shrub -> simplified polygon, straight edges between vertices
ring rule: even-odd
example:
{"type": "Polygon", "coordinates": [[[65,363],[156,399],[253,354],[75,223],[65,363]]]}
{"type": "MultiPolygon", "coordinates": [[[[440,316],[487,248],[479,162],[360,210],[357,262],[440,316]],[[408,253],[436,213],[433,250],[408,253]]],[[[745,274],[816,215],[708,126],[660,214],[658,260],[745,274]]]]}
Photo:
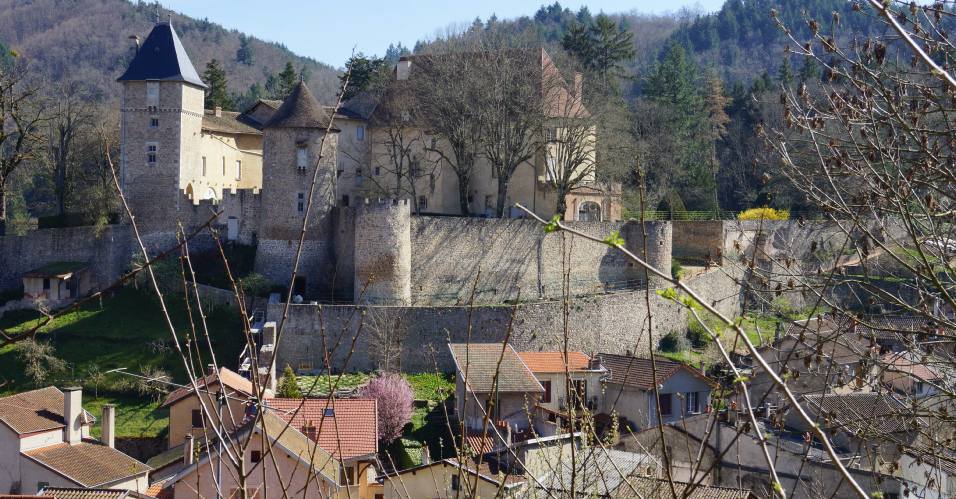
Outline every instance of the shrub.
{"type": "Polygon", "coordinates": [[[240,279],[240,285],[245,295],[253,297],[266,296],[272,287],[272,283],[264,275],[257,273],[251,273],[240,279]]]}
{"type": "Polygon", "coordinates": [[[691,316],[688,323],[687,338],[692,346],[695,348],[701,348],[712,342],[712,337],[707,331],[703,324],[702,324],[695,318],[691,316]]]}
{"type": "Polygon", "coordinates": [[[658,348],[660,351],[670,353],[675,353],[687,351],[690,347],[687,337],[683,334],[675,331],[672,331],[663,336],[659,341],[658,348]]]}
{"type": "Polygon", "coordinates": [[[402,435],[404,427],[410,422],[413,411],[413,405],[414,393],[411,386],[400,374],[387,374],[374,378],[359,392],[359,396],[376,399],[378,403],[379,438],[384,444],[388,444],[402,435]]]}
{"type": "Polygon", "coordinates": [[[684,274],[684,270],[681,263],[677,259],[672,259],[671,266],[671,271],[672,277],[676,279],[680,279],[684,274]]]}
{"type": "Polygon", "coordinates": [[[290,365],[286,365],[283,371],[282,377],[277,389],[277,396],[284,398],[301,398],[301,392],[298,386],[296,376],[290,365]]]}
{"type": "Polygon", "coordinates": [[[790,216],[789,211],[776,209],[767,207],[761,208],[752,208],[739,213],[737,218],[740,220],[788,220],[790,216]]]}

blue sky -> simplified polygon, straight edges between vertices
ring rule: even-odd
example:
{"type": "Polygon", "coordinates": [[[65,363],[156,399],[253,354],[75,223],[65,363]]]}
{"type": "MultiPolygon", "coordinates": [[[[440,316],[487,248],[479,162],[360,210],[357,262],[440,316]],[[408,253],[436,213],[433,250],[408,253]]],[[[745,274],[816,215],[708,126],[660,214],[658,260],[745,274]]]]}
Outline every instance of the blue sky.
{"type": "MultiPolygon", "coordinates": [[[[298,54],[308,56],[337,67],[342,65],[352,51],[381,55],[390,43],[400,42],[411,48],[417,40],[431,37],[448,26],[471,22],[476,17],[486,19],[495,13],[500,19],[534,14],[544,1],[540,0],[480,0],[474,1],[406,0],[401,2],[382,0],[348,1],[306,0],[160,0],[164,6],[192,17],[209,19],[230,29],[234,28],[262,39],[280,42],[298,54]]],[[[675,11],[683,7],[698,7],[705,11],[717,11],[723,0],[593,0],[588,2],[566,1],[562,5],[576,11],[585,4],[593,14],[623,12],[662,13],[675,11]]]]}

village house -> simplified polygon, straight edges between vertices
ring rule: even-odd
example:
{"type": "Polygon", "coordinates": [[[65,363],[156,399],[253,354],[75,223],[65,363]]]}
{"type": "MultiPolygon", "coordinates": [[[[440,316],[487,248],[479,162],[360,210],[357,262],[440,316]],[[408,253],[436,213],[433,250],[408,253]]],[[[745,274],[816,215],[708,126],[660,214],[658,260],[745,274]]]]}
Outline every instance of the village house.
{"type": "Polygon", "coordinates": [[[383,499],[399,499],[425,497],[472,497],[478,498],[513,497],[525,497],[526,477],[499,473],[497,469],[492,469],[488,463],[462,462],[456,459],[449,458],[405,469],[384,475],[383,480],[383,499]]]}
{"type": "Polygon", "coordinates": [[[46,497],[53,499],[153,499],[153,496],[124,489],[113,489],[95,488],[89,489],[57,487],[47,487],[38,493],[39,496],[46,497]]]}
{"type": "Polygon", "coordinates": [[[656,426],[658,406],[664,423],[676,421],[688,416],[710,411],[710,392],[718,386],[716,382],[708,378],[698,370],[681,363],[662,358],[656,358],[656,378],[652,375],[653,371],[650,359],[603,353],[599,355],[601,365],[609,371],[604,383],[603,399],[600,407],[602,413],[617,414],[631,422],[639,429],[656,426]],[[654,398],[654,386],[657,385],[659,400],[654,398]]]}
{"type": "Polygon", "coordinates": [[[52,386],[0,398],[0,492],[33,494],[48,487],[121,489],[142,493],[147,489],[148,466],[115,449],[115,407],[106,404],[103,412],[101,441],[90,439],[90,430],[95,418],[82,408],[82,390],[78,388],[66,388],[62,391],[52,386]]]}
{"type": "Polygon", "coordinates": [[[92,287],[91,272],[88,264],[79,262],[55,262],[30,271],[23,275],[24,300],[41,301],[54,308],[61,307],[68,304],[90,292],[92,287]]]}
{"type": "Polygon", "coordinates": [[[535,408],[535,420],[540,422],[541,435],[552,435],[563,432],[571,415],[572,405],[577,418],[581,417],[585,410],[596,412],[602,392],[601,381],[607,373],[596,357],[592,358],[582,352],[540,351],[538,352],[518,352],[519,356],[543,387],[544,391],[535,408]]]}
{"type": "Polygon", "coordinates": [[[359,486],[364,488],[376,483],[376,471],[375,464],[378,457],[378,422],[377,403],[375,399],[359,398],[312,399],[271,398],[266,401],[266,411],[275,415],[303,434],[341,463],[341,470],[339,476],[339,484],[343,486],[359,486]]]}
{"type": "MultiPolygon", "coordinates": [[[[227,432],[231,432],[244,423],[251,413],[251,407],[248,402],[255,397],[252,382],[227,368],[223,367],[216,371],[210,366],[210,372],[195,381],[199,389],[198,395],[190,385],[186,385],[169,393],[160,407],[169,409],[168,449],[182,446],[186,436],[190,435],[202,442],[207,438],[214,439],[216,435],[212,428],[219,426],[220,414],[223,422],[222,429],[227,432]]],[[[272,390],[265,389],[264,395],[267,399],[273,396],[272,390]]]]}

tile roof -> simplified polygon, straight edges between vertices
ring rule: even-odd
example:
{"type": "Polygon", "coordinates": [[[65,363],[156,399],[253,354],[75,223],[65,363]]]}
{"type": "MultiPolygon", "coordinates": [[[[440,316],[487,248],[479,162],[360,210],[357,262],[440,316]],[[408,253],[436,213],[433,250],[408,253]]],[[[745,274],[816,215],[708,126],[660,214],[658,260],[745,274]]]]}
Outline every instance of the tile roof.
{"type": "Polygon", "coordinates": [[[105,485],[148,472],[150,467],[115,449],[93,441],[88,440],[74,445],[63,443],[22,452],[22,454],[42,465],[62,475],[81,486],[89,488],[105,485]]]}
{"type": "Polygon", "coordinates": [[[294,428],[307,435],[306,427],[311,424],[317,431],[316,440],[321,448],[332,453],[335,457],[346,460],[377,453],[378,445],[377,403],[375,399],[305,399],[273,398],[266,402],[272,413],[291,424],[294,428]],[[331,415],[325,416],[326,408],[333,409],[331,415]]]}
{"type": "Polygon", "coordinates": [[[90,489],[51,487],[45,487],[42,492],[46,495],[58,499],[120,499],[133,498],[135,499],[152,497],[148,494],[140,494],[133,491],[122,489],[98,489],[94,488],[90,489]]]}
{"type": "Polygon", "coordinates": [[[934,381],[946,378],[941,367],[947,362],[940,359],[929,357],[924,361],[919,358],[920,354],[905,352],[891,352],[886,354],[881,358],[880,365],[885,371],[883,375],[883,381],[889,383],[913,377],[916,381],[934,381]],[[940,365],[936,367],[932,364],[940,365]]]}
{"type": "MultiPolygon", "coordinates": [[[[671,492],[669,483],[663,479],[643,477],[634,477],[627,479],[627,483],[623,483],[612,493],[613,497],[623,498],[650,497],[669,497],[671,492]]],[[[696,485],[684,482],[674,481],[675,490],[678,496],[687,499],[746,499],[754,496],[749,490],[707,485],[696,485]]]]}
{"type": "Polygon", "coordinates": [[[340,463],[327,452],[302,433],[288,424],[287,422],[275,415],[273,411],[264,411],[258,426],[264,428],[269,437],[287,451],[290,456],[296,457],[310,464],[315,472],[321,474],[330,482],[338,483],[340,463]]]}
{"type": "Polygon", "coordinates": [[[313,95],[304,82],[300,81],[264,126],[266,128],[326,128],[329,123],[329,115],[313,95]]]}
{"type": "MultiPolygon", "coordinates": [[[[64,394],[54,386],[44,388],[16,394],[0,398],[0,420],[18,434],[25,434],[61,428],[65,426],[63,417],[64,401],[64,394]]],[[[87,421],[92,422],[95,418],[89,413],[84,411],[87,421]]]]}
{"type": "MultiPolygon", "coordinates": [[[[197,385],[201,388],[206,386],[207,384],[214,385],[221,381],[225,386],[246,396],[252,396],[253,388],[251,381],[245,378],[239,374],[227,368],[221,367],[218,374],[209,374],[197,380],[197,385]]],[[[174,404],[184,398],[192,394],[193,390],[191,385],[186,385],[168,394],[161,407],[166,407],[174,404]]],[[[274,395],[270,390],[266,390],[265,397],[270,398],[274,395]]]]}
{"type": "Polygon", "coordinates": [[[215,132],[234,134],[238,134],[261,135],[261,132],[256,128],[239,120],[240,113],[229,111],[220,111],[221,116],[215,116],[215,110],[206,109],[202,121],[202,129],[215,132]]]}
{"type": "Polygon", "coordinates": [[[65,277],[71,274],[90,267],[88,263],[78,262],[54,262],[28,272],[23,277],[65,277]]]}
{"type": "Polygon", "coordinates": [[[559,459],[550,472],[543,473],[539,478],[541,487],[551,491],[569,492],[573,481],[577,493],[591,497],[616,497],[615,491],[625,478],[656,475],[661,466],[657,459],[647,454],[630,452],[594,446],[579,449],[572,467],[570,458],[559,459]]]}
{"type": "Polygon", "coordinates": [[[635,387],[644,390],[652,390],[655,384],[659,385],[681,370],[686,371],[712,386],[716,386],[715,382],[698,371],[682,363],[659,357],[656,358],[657,384],[653,381],[651,359],[612,354],[602,353],[599,356],[603,365],[609,372],[609,383],[635,387]]]}
{"type": "Polygon", "coordinates": [[[189,58],[175,30],[168,21],[156,24],[139,49],[125,72],[117,81],[134,81],[157,80],[186,82],[200,87],[206,88],[189,58]]]}
{"type": "Polygon", "coordinates": [[[473,462],[467,462],[463,465],[461,462],[454,458],[447,458],[442,460],[416,466],[392,472],[385,474],[386,480],[390,477],[399,477],[404,474],[409,473],[415,473],[421,470],[440,465],[459,468],[463,471],[472,475],[476,475],[484,481],[497,485],[504,483],[504,488],[509,489],[523,485],[527,482],[526,478],[521,475],[505,474],[495,472],[487,462],[480,462],[476,468],[473,462]]]}
{"type": "Polygon", "coordinates": [[[885,394],[870,392],[865,393],[832,394],[809,394],[803,396],[808,406],[816,412],[821,413],[828,419],[824,427],[842,430],[851,434],[868,433],[884,434],[905,431],[910,427],[913,418],[906,415],[903,405],[885,394]]]}
{"type": "Polygon", "coordinates": [[[470,343],[466,344],[449,344],[449,348],[452,354],[458,371],[463,378],[467,372],[466,384],[471,391],[477,393],[492,393],[496,370],[498,374],[497,381],[497,388],[499,393],[514,393],[543,392],[544,389],[510,344],[494,343],[470,343]]]}
{"type": "Polygon", "coordinates": [[[588,371],[589,367],[590,357],[582,352],[576,351],[568,351],[566,357],[564,352],[560,351],[544,351],[540,352],[519,352],[518,354],[531,371],[535,373],[561,373],[565,372],[565,364],[570,372],[588,371]]]}

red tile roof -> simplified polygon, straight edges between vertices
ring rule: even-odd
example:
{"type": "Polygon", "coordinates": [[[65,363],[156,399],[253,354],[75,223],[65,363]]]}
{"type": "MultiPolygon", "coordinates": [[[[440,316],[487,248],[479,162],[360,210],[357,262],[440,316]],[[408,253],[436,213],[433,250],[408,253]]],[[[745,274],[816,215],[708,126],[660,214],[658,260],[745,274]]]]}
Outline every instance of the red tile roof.
{"type": "MultiPolygon", "coordinates": [[[[601,362],[609,371],[610,378],[607,382],[635,387],[644,390],[651,390],[655,386],[651,359],[612,354],[600,353],[601,362]]],[[[713,386],[718,385],[714,381],[701,374],[698,370],[681,363],[659,357],[655,357],[655,361],[657,385],[661,384],[679,371],[684,370],[713,386]]]]}
{"type": "MultiPolygon", "coordinates": [[[[52,386],[43,388],[20,393],[0,398],[0,420],[18,434],[25,434],[56,429],[65,427],[63,416],[64,404],[64,393],[52,386]]],[[[88,412],[83,411],[88,423],[95,419],[88,412]]]]}
{"type": "Polygon", "coordinates": [[[273,413],[318,443],[319,447],[332,454],[338,459],[346,460],[361,456],[377,453],[378,433],[377,407],[376,400],[359,398],[349,399],[305,399],[273,398],[266,402],[273,413]],[[312,425],[316,430],[316,438],[306,429],[312,425]],[[324,415],[327,408],[332,410],[332,414],[328,416],[324,415]]]}
{"type": "Polygon", "coordinates": [[[563,351],[545,351],[541,352],[519,352],[518,354],[531,371],[537,373],[564,373],[566,363],[568,370],[572,372],[587,371],[589,366],[590,357],[582,352],[576,351],[569,351],[566,358],[563,351]]]}
{"type": "Polygon", "coordinates": [[[45,467],[58,473],[85,488],[93,488],[106,485],[141,474],[147,473],[152,468],[117,450],[94,441],[87,440],[73,445],[65,443],[42,447],[21,453],[45,467]]]}
{"type": "MultiPolygon", "coordinates": [[[[209,374],[197,380],[197,386],[204,388],[207,384],[211,386],[218,384],[220,381],[229,388],[247,396],[252,396],[253,388],[251,381],[245,378],[239,374],[227,368],[221,367],[218,374],[209,374]]],[[[193,390],[191,385],[187,385],[171,392],[166,398],[161,407],[165,407],[170,406],[192,394],[193,390]]],[[[272,391],[266,390],[265,397],[269,398],[273,396],[272,391]]]]}

